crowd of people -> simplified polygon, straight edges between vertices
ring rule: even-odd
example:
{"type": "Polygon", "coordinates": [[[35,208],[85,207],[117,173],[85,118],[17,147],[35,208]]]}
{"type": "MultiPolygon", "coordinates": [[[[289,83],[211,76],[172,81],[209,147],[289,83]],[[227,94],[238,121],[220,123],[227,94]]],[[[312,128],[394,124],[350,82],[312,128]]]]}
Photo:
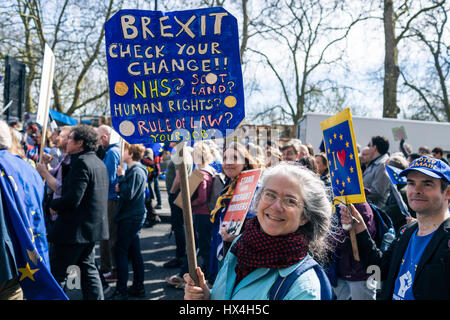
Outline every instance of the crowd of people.
{"type": "MultiPolygon", "coordinates": [[[[317,150],[310,144],[294,139],[280,145],[275,141],[267,141],[265,147],[248,143],[207,140],[195,142],[190,148],[176,142],[166,146],[164,175],[176,248],[174,257],[163,264],[165,268],[174,268],[177,272],[165,279],[169,285],[185,290],[185,299],[217,299],[221,300],[282,299],[301,300],[450,299],[450,283],[441,279],[450,279],[450,185],[450,169],[441,147],[420,147],[415,154],[403,139],[400,144],[401,152],[389,154],[389,140],[382,136],[374,136],[359,152],[362,177],[367,202],[343,205],[333,202],[332,184],[326,150],[317,150]],[[196,170],[202,178],[191,198],[194,234],[198,260],[197,279],[192,279],[188,269],[183,211],[177,202],[181,191],[180,152],[183,148],[183,159],[189,176],[196,170]],[[262,174],[239,235],[231,234],[223,222],[240,174],[244,171],[261,168],[262,174]],[[389,217],[396,237],[388,241],[386,235],[380,233],[378,211],[389,217]],[[400,177],[406,177],[406,183],[393,184],[385,166],[398,168],[400,177]],[[356,234],[359,257],[355,257],[349,229],[356,234]],[[379,279],[367,271],[369,266],[379,266],[379,279]],[[381,249],[380,240],[388,246],[381,249]]],[[[102,125],[97,128],[88,125],[64,126],[50,132],[41,157],[41,127],[35,123],[28,123],[22,133],[15,123],[0,122],[0,159],[14,160],[18,166],[27,166],[40,174],[45,193],[35,195],[42,204],[42,214],[46,224],[51,274],[62,289],[66,286],[69,265],[80,267],[83,298],[124,300],[131,296],[145,298],[144,271],[139,234],[141,228],[152,226],[160,221],[156,211],[162,204],[158,181],[161,173],[160,158],[150,147],[124,142],[122,152],[119,142],[113,143],[111,126],[102,125]],[[129,261],[133,270],[132,287],[127,287],[129,261]],[[94,251],[96,244],[100,244],[100,263],[96,261],[94,251]],[[109,290],[108,281],[116,281],[115,291],[109,290]]],[[[0,274],[0,299],[23,298],[16,265],[13,259],[3,259],[0,274]]],[[[14,257],[14,247],[7,238],[8,232],[2,232],[1,255],[14,257]]],[[[1,218],[0,223],[1,230],[8,230],[8,220],[1,218]]]]}

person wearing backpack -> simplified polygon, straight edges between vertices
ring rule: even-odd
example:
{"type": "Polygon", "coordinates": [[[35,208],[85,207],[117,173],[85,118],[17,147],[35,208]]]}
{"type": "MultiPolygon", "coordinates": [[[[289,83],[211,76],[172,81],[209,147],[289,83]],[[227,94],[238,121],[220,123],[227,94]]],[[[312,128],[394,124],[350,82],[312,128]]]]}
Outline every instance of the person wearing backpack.
{"type": "Polygon", "coordinates": [[[185,288],[185,299],[190,300],[260,300],[277,299],[290,300],[315,300],[331,298],[331,286],[323,271],[316,261],[325,258],[328,247],[326,236],[330,229],[331,209],[323,183],[313,173],[297,164],[283,163],[265,170],[263,175],[261,185],[257,195],[257,216],[247,221],[244,231],[233,242],[211,290],[207,286],[202,270],[198,267],[196,271],[199,279],[198,287],[188,274],[183,275],[187,284],[185,288]]]}
{"type": "MultiPolygon", "coordinates": [[[[349,233],[348,231],[344,231],[341,226],[340,232],[342,240],[337,242],[337,245],[335,249],[335,257],[334,261],[337,274],[337,283],[332,285],[335,287],[333,289],[337,300],[375,300],[377,284],[373,281],[366,282],[370,275],[366,272],[366,268],[359,262],[354,259],[349,233]]],[[[375,238],[376,232],[376,228],[374,218],[374,214],[369,204],[366,202],[364,203],[355,203],[354,206],[360,212],[372,238],[375,238]]],[[[340,215],[338,206],[336,215],[340,215]]]]}
{"type": "MultiPolygon", "coordinates": [[[[366,225],[357,210],[351,205],[351,214],[360,222],[352,224],[355,230],[362,265],[368,266],[373,265],[379,266],[381,279],[383,283],[381,296],[382,300],[450,300],[450,214],[449,210],[450,190],[450,167],[440,160],[423,156],[411,162],[408,168],[402,171],[399,176],[407,176],[407,197],[409,205],[417,213],[417,220],[402,228],[399,235],[391,244],[386,253],[378,249],[367,231],[366,225]]],[[[341,223],[346,224],[352,223],[348,208],[342,207],[341,212],[341,223]]]]}

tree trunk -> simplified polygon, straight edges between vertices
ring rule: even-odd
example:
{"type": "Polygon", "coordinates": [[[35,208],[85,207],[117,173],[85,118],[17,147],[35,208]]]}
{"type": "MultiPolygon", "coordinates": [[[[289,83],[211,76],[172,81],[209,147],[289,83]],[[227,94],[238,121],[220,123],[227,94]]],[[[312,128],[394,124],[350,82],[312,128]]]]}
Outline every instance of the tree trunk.
{"type": "Polygon", "coordinates": [[[395,36],[395,24],[393,6],[393,0],[384,0],[384,21],[385,43],[385,69],[383,95],[383,117],[390,118],[396,118],[400,110],[397,106],[397,84],[400,73],[398,65],[398,57],[397,40],[395,36]]]}
{"type": "Polygon", "coordinates": [[[243,17],[242,32],[242,39],[240,49],[240,54],[241,64],[243,63],[243,59],[244,53],[246,49],[249,36],[248,33],[248,29],[249,21],[247,9],[248,0],[242,0],[242,13],[243,17]]]}

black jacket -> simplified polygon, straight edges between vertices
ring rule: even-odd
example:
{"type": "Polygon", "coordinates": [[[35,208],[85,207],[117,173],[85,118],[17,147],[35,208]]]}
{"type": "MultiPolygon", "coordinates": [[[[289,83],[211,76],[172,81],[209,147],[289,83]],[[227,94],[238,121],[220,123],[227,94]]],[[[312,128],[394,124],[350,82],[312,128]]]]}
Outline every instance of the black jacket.
{"type": "Polygon", "coordinates": [[[71,156],[71,162],[69,171],[63,180],[62,189],[62,198],[51,200],[50,207],[58,212],[58,217],[55,222],[48,235],[48,240],[54,243],[64,244],[87,243],[108,239],[107,205],[109,181],[106,167],[93,151],[85,151],[71,156]]]}
{"type": "MultiPolygon", "coordinates": [[[[450,300],[450,218],[448,218],[438,228],[424,251],[417,268],[413,282],[413,293],[416,300],[450,300]]],[[[383,283],[381,299],[386,300],[392,300],[393,293],[401,262],[411,237],[418,226],[417,221],[401,229],[401,233],[393,242],[388,250],[383,254],[377,249],[375,244],[366,230],[357,235],[358,244],[361,261],[366,267],[370,265],[376,265],[380,266],[381,272],[381,279],[383,283]]]]}

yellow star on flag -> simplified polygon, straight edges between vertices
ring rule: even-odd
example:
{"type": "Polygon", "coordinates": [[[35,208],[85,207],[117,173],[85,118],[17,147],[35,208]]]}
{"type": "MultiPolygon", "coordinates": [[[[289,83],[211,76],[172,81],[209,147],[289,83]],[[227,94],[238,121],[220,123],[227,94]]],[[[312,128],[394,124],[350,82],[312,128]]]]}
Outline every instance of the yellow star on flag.
{"type": "Polygon", "coordinates": [[[353,154],[350,154],[349,157],[351,159],[353,159],[354,155],[353,157],[353,154]]]}
{"type": "Polygon", "coordinates": [[[29,278],[33,281],[35,281],[34,277],[33,276],[36,272],[41,269],[31,269],[29,263],[27,263],[25,268],[18,268],[18,271],[22,273],[20,278],[19,281],[21,281],[25,279],[25,278],[29,278]]]}

